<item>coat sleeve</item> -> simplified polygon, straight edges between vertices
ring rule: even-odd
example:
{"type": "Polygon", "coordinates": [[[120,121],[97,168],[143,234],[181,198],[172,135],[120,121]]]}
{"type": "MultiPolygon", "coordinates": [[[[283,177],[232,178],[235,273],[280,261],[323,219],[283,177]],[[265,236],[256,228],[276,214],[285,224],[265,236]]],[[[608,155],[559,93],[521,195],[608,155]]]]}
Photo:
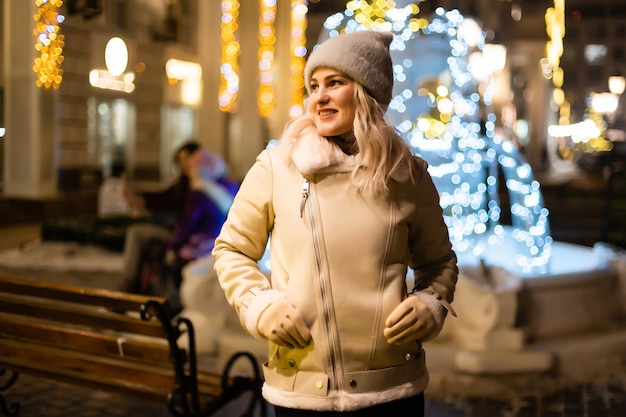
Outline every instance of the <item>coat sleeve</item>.
{"type": "Polygon", "coordinates": [[[455,314],[449,304],[452,303],[458,275],[457,257],[452,247],[447,226],[444,221],[438,192],[428,171],[426,162],[418,159],[418,172],[416,197],[418,210],[411,226],[410,265],[414,271],[415,283],[412,293],[418,296],[428,304],[441,327],[447,310],[455,314]]]}
{"type": "Polygon", "coordinates": [[[229,303],[235,310],[239,316],[242,326],[251,333],[255,334],[257,310],[252,318],[248,317],[251,304],[258,298],[263,298],[260,294],[265,294],[266,304],[270,303],[274,294],[270,296],[274,291],[270,289],[270,282],[267,276],[260,270],[258,262],[263,256],[274,222],[274,214],[272,202],[273,188],[273,174],[270,157],[267,151],[263,151],[246,175],[234,200],[226,220],[216,240],[213,252],[215,260],[215,269],[221,286],[229,303]]]}

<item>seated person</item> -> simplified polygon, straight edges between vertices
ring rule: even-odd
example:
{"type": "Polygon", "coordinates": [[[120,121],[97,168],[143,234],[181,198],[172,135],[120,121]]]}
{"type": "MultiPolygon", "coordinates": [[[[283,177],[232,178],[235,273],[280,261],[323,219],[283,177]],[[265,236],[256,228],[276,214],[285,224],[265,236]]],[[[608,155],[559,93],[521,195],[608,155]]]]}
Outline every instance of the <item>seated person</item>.
{"type": "Polygon", "coordinates": [[[125,274],[121,289],[128,292],[153,293],[164,296],[162,286],[159,290],[159,280],[166,271],[173,281],[164,284],[174,284],[174,289],[178,288],[181,279],[180,272],[183,266],[192,260],[211,252],[214,239],[219,232],[228,212],[234,196],[238,189],[238,184],[226,178],[227,167],[224,161],[217,155],[200,148],[188,155],[187,161],[181,165],[181,169],[189,180],[189,187],[176,225],[173,231],[157,225],[144,223],[132,225],[127,231],[124,252],[125,274]],[[145,264],[156,266],[157,271],[153,268],[146,271],[145,264]]]}
{"type": "MultiPolygon", "coordinates": [[[[201,150],[193,155],[190,160],[191,169],[189,173],[190,183],[190,191],[188,192],[183,212],[172,235],[165,243],[167,264],[175,266],[177,271],[181,270],[184,265],[193,260],[211,253],[214,245],[214,239],[218,235],[227,215],[235,195],[238,189],[238,185],[225,177],[226,171],[226,164],[219,156],[205,150],[201,150]]],[[[179,279],[176,284],[180,284],[179,279]]]]}
{"type": "Polygon", "coordinates": [[[124,274],[120,290],[128,292],[138,292],[137,279],[139,272],[139,266],[143,253],[149,242],[167,240],[171,235],[173,226],[180,216],[185,204],[185,199],[190,188],[189,183],[190,157],[201,148],[200,144],[194,141],[189,141],[180,146],[174,154],[174,161],[180,171],[178,178],[168,187],[162,191],[138,193],[130,190],[124,178],[120,192],[130,208],[130,213],[133,218],[142,218],[145,213],[156,213],[160,217],[173,217],[173,220],[163,221],[138,222],[129,226],[126,230],[123,248],[123,256],[124,274]]]}

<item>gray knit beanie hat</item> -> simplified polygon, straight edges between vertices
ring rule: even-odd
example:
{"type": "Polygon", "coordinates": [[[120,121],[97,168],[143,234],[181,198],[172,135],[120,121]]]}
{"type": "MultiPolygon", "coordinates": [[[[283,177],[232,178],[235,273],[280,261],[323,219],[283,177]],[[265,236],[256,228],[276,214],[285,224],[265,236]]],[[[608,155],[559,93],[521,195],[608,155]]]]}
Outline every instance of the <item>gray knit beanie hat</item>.
{"type": "Polygon", "coordinates": [[[394,36],[389,32],[380,32],[368,30],[363,30],[351,33],[345,33],[328,39],[312,51],[305,67],[305,85],[310,95],[310,83],[313,71],[321,67],[333,68],[343,73],[364,86],[367,91],[385,110],[391,100],[393,85],[393,70],[389,47],[394,36]]]}

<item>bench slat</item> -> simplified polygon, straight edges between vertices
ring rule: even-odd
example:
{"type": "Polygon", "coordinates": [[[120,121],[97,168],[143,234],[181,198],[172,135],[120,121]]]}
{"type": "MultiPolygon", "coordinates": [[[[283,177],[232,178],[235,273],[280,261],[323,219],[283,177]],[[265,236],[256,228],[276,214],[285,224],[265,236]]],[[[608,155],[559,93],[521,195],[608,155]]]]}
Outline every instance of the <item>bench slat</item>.
{"type": "MultiPolygon", "coordinates": [[[[40,346],[34,345],[30,346],[18,341],[0,338],[0,369],[7,369],[57,380],[68,383],[80,384],[86,382],[95,387],[127,394],[131,391],[142,396],[165,401],[173,388],[173,372],[169,368],[141,365],[131,366],[129,361],[114,360],[56,349],[44,349],[40,346]]],[[[211,372],[202,371],[197,374],[198,392],[204,397],[217,397],[222,393],[221,384],[221,375],[211,372]]]]}
{"type": "Polygon", "coordinates": [[[18,298],[14,296],[0,293],[0,312],[3,312],[30,317],[57,321],[106,329],[119,332],[135,333],[147,336],[164,337],[163,331],[159,322],[155,320],[145,322],[138,317],[132,317],[126,314],[120,314],[111,312],[98,307],[90,307],[78,306],[65,302],[50,303],[36,298],[24,297],[18,298]]]}
{"type": "MultiPolygon", "coordinates": [[[[198,370],[197,375],[198,391],[202,394],[208,394],[217,396],[221,392],[221,388],[217,388],[221,386],[221,380],[222,376],[213,372],[209,372],[198,370]]],[[[229,377],[229,381],[231,380],[229,377]]]]}
{"type": "Polygon", "coordinates": [[[97,375],[104,379],[115,380],[117,384],[125,385],[134,383],[153,388],[169,391],[173,388],[174,382],[172,369],[126,360],[87,354],[34,344],[21,340],[10,340],[0,338],[0,361],[7,369],[11,369],[18,364],[22,366],[29,366],[33,369],[41,369],[60,374],[74,375],[76,380],[90,380],[92,375],[97,375]]]}
{"type": "Polygon", "coordinates": [[[111,309],[116,309],[130,311],[138,311],[142,304],[149,300],[153,299],[166,306],[170,306],[165,298],[120,292],[103,289],[87,287],[81,287],[59,283],[46,282],[28,279],[0,276],[0,293],[6,293],[51,299],[89,305],[95,305],[111,309]]]}
{"type": "Polygon", "coordinates": [[[164,338],[145,338],[141,340],[133,339],[134,335],[116,334],[106,334],[79,327],[69,327],[65,325],[16,316],[0,313],[0,335],[28,340],[34,342],[57,346],[66,349],[71,349],[96,354],[116,357],[121,356],[131,359],[154,363],[171,364],[169,348],[164,338]]]}
{"type": "MultiPolygon", "coordinates": [[[[127,395],[132,392],[134,397],[165,403],[171,391],[160,389],[152,389],[140,384],[133,384],[114,379],[105,378],[98,375],[86,375],[83,373],[77,373],[69,371],[63,373],[59,373],[42,367],[36,367],[29,363],[16,362],[12,362],[10,367],[5,368],[18,372],[22,372],[34,376],[54,380],[65,383],[83,385],[88,382],[89,387],[115,393],[127,395]]],[[[198,390],[201,400],[201,404],[207,403],[218,397],[222,392],[219,384],[203,384],[199,381],[198,390]]],[[[0,358],[0,364],[4,363],[0,358]]],[[[206,378],[202,380],[206,383],[206,378]]]]}

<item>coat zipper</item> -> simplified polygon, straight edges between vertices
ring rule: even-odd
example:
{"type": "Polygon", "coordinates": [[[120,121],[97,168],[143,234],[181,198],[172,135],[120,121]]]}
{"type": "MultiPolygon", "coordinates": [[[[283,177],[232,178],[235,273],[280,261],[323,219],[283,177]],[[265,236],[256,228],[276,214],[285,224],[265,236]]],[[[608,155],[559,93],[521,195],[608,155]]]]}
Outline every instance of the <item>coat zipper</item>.
{"type": "MultiPolygon", "coordinates": [[[[310,218],[312,234],[316,256],[317,267],[319,272],[320,287],[321,291],[324,316],[329,343],[329,358],[332,371],[332,387],[340,388],[339,378],[337,370],[337,356],[336,354],[337,344],[330,324],[334,322],[331,318],[331,314],[326,295],[326,281],[325,279],[322,258],[322,252],[318,234],[315,212],[313,204],[308,203],[308,211],[310,218]]],[[[305,177],[302,188],[302,200],[300,210],[301,217],[303,216],[303,212],[309,198],[311,189],[309,180],[305,177]]]]}
{"type": "Polygon", "coordinates": [[[304,179],[302,187],[302,197],[300,207],[300,216],[302,219],[303,215],[304,209],[309,195],[310,187],[309,179],[305,178],[304,179]]]}

